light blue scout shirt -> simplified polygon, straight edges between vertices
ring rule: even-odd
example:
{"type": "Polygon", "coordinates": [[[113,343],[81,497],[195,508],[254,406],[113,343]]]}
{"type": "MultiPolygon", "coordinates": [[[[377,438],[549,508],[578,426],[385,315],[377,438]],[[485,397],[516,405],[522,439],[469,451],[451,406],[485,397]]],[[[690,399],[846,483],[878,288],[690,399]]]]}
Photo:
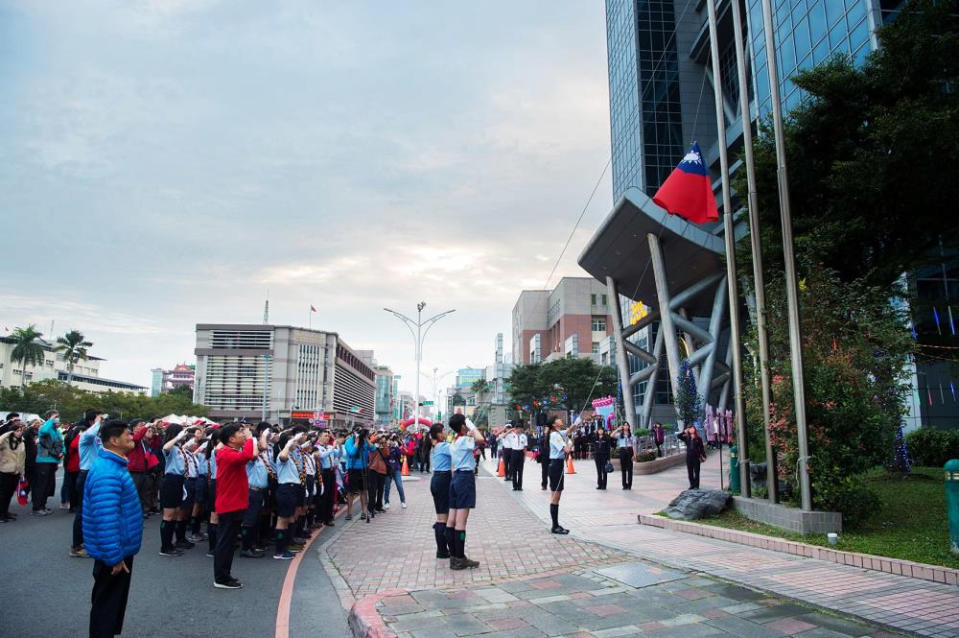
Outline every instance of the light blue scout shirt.
{"type": "Polygon", "coordinates": [[[205,451],[194,454],[197,462],[197,476],[207,476],[209,472],[209,462],[206,456],[205,451]]]}
{"type": "Polygon", "coordinates": [[[617,448],[619,449],[632,447],[632,436],[624,436],[621,431],[617,436],[617,448]]]}
{"type": "Polygon", "coordinates": [[[246,471],[250,488],[265,489],[268,485],[268,481],[269,475],[263,459],[259,455],[246,464],[246,471]]]}
{"type": "Polygon", "coordinates": [[[88,428],[79,435],[78,449],[79,455],[79,465],[81,471],[88,471],[92,466],[97,457],[99,449],[103,446],[98,435],[100,430],[100,421],[88,428]]]}
{"type": "Polygon", "coordinates": [[[176,444],[167,451],[164,451],[165,463],[165,474],[184,475],[185,467],[184,454],[176,444]]]}
{"type": "Polygon", "coordinates": [[[196,455],[191,451],[184,451],[184,456],[185,470],[184,474],[186,478],[197,478],[197,464],[196,455]]]}
{"type": "Polygon", "coordinates": [[[209,475],[212,480],[217,478],[217,472],[216,455],[214,451],[209,460],[209,475]]]}
{"type": "Polygon", "coordinates": [[[565,455],[565,432],[552,431],[549,439],[550,447],[550,459],[553,460],[557,459],[562,460],[565,455]]]}
{"type": "Polygon", "coordinates": [[[436,444],[433,450],[432,466],[434,471],[450,471],[452,463],[450,445],[450,444],[444,441],[443,442],[436,444]]]}
{"type": "Polygon", "coordinates": [[[332,446],[324,446],[322,445],[318,447],[319,453],[321,468],[325,470],[333,469],[335,460],[335,456],[337,456],[336,448],[332,446]]]}
{"type": "Polygon", "coordinates": [[[473,456],[473,452],[475,445],[475,441],[471,435],[458,436],[450,446],[450,451],[451,461],[453,468],[458,471],[463,470],[473,471],[476,464],[473,456]]]}
{"type": "Polygon", "coordinates": [[[283,461],[277,456],[274,462],[275,471],[277,476],[277,480],[279,484],[294,484],[299,485],[300,481],[299,474],[299,469],[294,459],[294,454],[292,450],[288,453],[287,461],[283,461]]]}

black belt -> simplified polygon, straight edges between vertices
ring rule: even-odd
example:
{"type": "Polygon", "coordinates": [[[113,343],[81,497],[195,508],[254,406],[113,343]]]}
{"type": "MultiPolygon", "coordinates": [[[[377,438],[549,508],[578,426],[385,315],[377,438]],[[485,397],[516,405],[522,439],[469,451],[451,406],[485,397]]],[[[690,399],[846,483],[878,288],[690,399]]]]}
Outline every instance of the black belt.
{"type": "Polygon", "coordinates": [[[472,469],[458,469],[454,471],[456,472],[454,473],[467,473],[472,474],[474,473],[472,469]]]}
{"type": "Polygon", "coordinates": [[[267,488],[253,487],[249,487],[250,490],[256,492],[261,492],[265,490],[267,488]]]}
{"type": "Polygon", "coordinates": [[[434,468],[433,473],[436,474],[450,474],[451,472],[451,470],[435,470],[434,468]]]}

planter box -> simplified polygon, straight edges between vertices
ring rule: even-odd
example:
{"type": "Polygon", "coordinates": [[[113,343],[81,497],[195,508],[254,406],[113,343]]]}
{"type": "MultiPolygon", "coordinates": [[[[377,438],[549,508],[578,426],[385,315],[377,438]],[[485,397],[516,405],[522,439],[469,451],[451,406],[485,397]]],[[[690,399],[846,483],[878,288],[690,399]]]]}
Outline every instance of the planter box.
{"type": "Polygon", "coordinates": [[[636,462],[634,465],[634,474],[639,475],[645,475],[657,473],[675,466],[684,464],[685,460],[685,454],[674,454],[674,455],[662,457],[651,461],[643,462],[636,462]]]}
{"type": "Polygon", "coordinates": [[[747,498],[735,496],[733,506],[735,510],[748,518],[790,531],[802,534],[842,532],[842,514],[838,512],[806,511],[768,502],[767,500],[747,498]]]}

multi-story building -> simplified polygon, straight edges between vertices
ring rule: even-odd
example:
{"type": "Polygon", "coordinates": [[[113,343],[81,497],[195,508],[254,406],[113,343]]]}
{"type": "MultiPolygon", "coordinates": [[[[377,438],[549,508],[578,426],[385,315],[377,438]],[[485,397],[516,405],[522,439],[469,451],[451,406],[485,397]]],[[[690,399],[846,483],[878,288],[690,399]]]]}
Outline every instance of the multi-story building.
{"type": "MultiPolygon", "coordinates": [[[[760,0],[742,1],[747,64],[747,86],[739,87],[733,44],[732,6],[730,0],[720,0],[717,7],[721,78],[712,78],[706,4],[672,0],[606,0],[613,192],[615,207],[582,254],[578,263],[607,287],[610,297],[620,303],[611,315],[624,335],[613,344],[611,360],[627,360],[628,374],[620,374],[627,409],[635,411],[634,421],[644,425],[657,416],[669,414],[670,391],[682,347],[696,366],[700,392],[712,403],[725,406],[729,394],[728,337],[721,320],[727,306],[719,289],[724,283],[722,223],[697,226],[666,216],[650,199],[686,152],[689,140],[698,140],[713,178],[718,181],[719,154],[713,90],[718,86],[724,108],[727,143],[734,158],[742,146],[743,124],[753,127],[772,110],[760,0]],[[642,300],[652,304],[650,315],[635,322],[623,320],[633,303],[642,300]],[[676,337],[660,330],[660,310],[666,306],[676,337]],[[740,108],[740,89],[748,93],[750,108],[744,119],[740,108]],[[657,284],[653,275],[658,268],[662,276],[657,284]]],[[[780,0],[774,3],[773,24],[778,51],[780,92],[785,110],[797,105],[804,95],[789,78],[839,52],[860,63],[877,45],[875,29],[900,2],[892,0],[780,0]]]]}
{"type": "Polygon", "coordinates": [[[390,368],[383,366],[374,366],[376,377],[375,416],[375,421],[377,425],[388,425],[392,422],[398,420],[394,417],[395,399],[396,395],[394,392],[394,375],[390,368]]]}
{"type": "Polygon", "coordinates": [[[608,292],[604,285],[589,277],[563,277],[552,291],[522,291],[513,309],[513,360],[516,364],[529,365],[567,356],[590,356],[599,354],[601,342],[611,333],[608,292]]]}
{"type": "MultiPolygon", "coordinates": [[[[45,380],[57,380],[66,382],[70,375],[64,355],[54,351],[54,344],[42,339],[37,340],[44,351],[44,361],[36,366],[28,365],[24,371],[21,363],[12,361],[12,355],[16,342],[12,337],[0,337],[0,387],[18,387],[22,384],[45,380]]],[[[87,391],[100,393],[109,391],[137,394],[145,393],[147,388],[140,385],[101,377],[99,367],[104,358],[88,355],[87,359],[74,362],[71,384],[75,388],[87,391]]]]}
{"type": "Polygon", "coordinates": [[[335,333],[295,327],[264,324],[196,324],[196,350],[197,362],[194,401],[211,407],[210,416],[215,419],[263,419],[276,423],[307,421],[319,413],[327,415],[326,420],[334,427],[373,423],[375,416],[376,373],[335,333]]]}
{"type": "Polygon", "coordinates": [[[172,370],[164,370],[160,368],[151,369],[152,379],[150,396],[157,396],[162,393],[168,392],[176,388],[185,386],[189,388],[192,392],[194,388],[195,374],[195,365],[190,365],[184,363],[175,365],[172,370]]]}

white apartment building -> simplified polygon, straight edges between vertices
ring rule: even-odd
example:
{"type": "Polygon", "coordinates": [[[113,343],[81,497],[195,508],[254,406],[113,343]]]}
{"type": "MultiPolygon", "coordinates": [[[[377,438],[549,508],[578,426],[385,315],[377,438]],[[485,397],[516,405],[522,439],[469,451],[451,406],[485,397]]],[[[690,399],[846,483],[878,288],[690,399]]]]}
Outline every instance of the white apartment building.
{"type": "Polygon", "coordinates": [[[214,419],[266,420],[275,423],[305,422],[319,414],[333,427],[372,423],[375,415],[375,372],[336,333],[295,327],[264,324],[196,324],[196,353],[197,358],[194,401],[210,407],[210,417],[214,419]]]}
{"type": "MultiPolygon", "coordinates": [[[[27,365],[23,371],[21,364],[12,360],[12,354],[17,342],[11,337],[0,337],[0,387],[19,387],[22,382],[21,375],[25,375],[25,383],[46,380],[55,380],[66,381],[68,377],[67,362],[63,354],[54,352],[54,344],[42,339],[37,340],[45,351],[43,363],[37,366],[27,365]]],[[[105,359],[90,355],[88,359],[75,362],[71,386],[90,392],[105,392],[110,391],[137,394],[145,392],[148,388],[136,384],[100,377],[99,365],[105,359]]]]}

